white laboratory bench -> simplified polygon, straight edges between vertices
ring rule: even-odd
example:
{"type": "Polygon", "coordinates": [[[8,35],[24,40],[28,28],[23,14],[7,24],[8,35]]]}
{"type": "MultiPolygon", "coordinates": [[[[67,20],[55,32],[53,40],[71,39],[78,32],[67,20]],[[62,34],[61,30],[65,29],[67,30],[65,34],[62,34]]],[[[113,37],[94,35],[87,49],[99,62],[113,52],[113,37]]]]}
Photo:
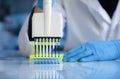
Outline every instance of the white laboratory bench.
{"type": "MultiPolygon", "coordinates": [[[[29,64],[29,60],[23,57],[6,57],[8,58],[1,59],[0,62],[0,79],[120,79],[120,63],[119,59],[118,61],[109,61],[95,62],[79,63],[63,63],[63,70],[58,70],[60,71],[56,70],[55,71],[53,70],[49,70],[49,67],[48,70],[46,70],[39,68],[37,69],[29,64]]],[[[43,68],[46,66],[42,67],[43,68]]],[[[40,64],[39,66],[41,66],[40,64]]]]}

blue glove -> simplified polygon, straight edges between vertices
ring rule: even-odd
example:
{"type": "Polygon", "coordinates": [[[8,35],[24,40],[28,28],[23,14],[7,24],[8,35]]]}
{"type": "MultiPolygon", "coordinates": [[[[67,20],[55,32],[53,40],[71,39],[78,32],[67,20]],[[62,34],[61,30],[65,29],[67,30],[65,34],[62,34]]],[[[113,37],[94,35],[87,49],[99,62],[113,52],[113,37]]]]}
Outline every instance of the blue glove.
{"type": "Polygon", "coordinates": [[[64,55],[64,61],[70,62],[74,62],[78,61],[85,62],[94,61],[111,60],[116,59],[120,57],[120,41],[96,41],[94,42],[89,42],[79,46],[71,50],[64,55]]]}
{"type": "MultiPolygon", "coordinates": [[[[43,4],[44,0],[38,0],[38,6],[42,11],[43,9],[43,4]]],[[[52,0],[52,7],[55,3],[55,0],[52,0]]]]}

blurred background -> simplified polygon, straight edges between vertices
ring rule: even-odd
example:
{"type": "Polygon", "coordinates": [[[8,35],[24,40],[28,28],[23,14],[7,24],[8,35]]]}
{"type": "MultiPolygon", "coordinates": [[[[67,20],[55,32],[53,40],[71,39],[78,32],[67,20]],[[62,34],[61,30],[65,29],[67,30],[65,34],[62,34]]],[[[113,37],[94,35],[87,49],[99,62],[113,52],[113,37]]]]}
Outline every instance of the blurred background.
{"type": "Polygon", "coordinates": [[[20,56],[18,45],[18,35],[21,28],[26,18],[30,12],[32,8],[34,1],[35,0],[0,0],[0,58],[7,56],[20,56]]]}

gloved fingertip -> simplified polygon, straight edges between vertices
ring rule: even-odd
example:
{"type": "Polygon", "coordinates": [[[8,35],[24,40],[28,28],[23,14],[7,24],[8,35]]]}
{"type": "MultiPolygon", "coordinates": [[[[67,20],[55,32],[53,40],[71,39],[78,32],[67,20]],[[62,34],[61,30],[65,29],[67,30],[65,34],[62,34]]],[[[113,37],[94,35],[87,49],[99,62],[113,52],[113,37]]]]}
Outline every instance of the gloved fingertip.
{"type": "Polygon", "coordinates": [[[94,56],[91,56],[87,57],[80,59],[81,62],[88,62],[95,61],[97,58],[94,56]]]}
{"type": "Polygon", "coordinates": [[[43,0],[38,0],[38,6],[42,11],[43,9],[43,0]]]}
{"type": "Polygon", "coordinates": [[[83,58],[79,60],[81,61],[79,62],[87,62],[90,61],[83,58]]]}
{"type": "Polygon", "coordinates": [[[53,7],[56,1],[57,0],[52,0],[52,7],[53,7]]]}
{"type": "Polygon", "coordinates": [[[43,10],[43,6],[39,5],[37,6],[41,9],[39,10],[43,10]]]}
{"type": "Polygon", "coordinates": [[[74,62],[77,61],[73,58],[70,58],[69,61],[70,62],[74,62]]]}

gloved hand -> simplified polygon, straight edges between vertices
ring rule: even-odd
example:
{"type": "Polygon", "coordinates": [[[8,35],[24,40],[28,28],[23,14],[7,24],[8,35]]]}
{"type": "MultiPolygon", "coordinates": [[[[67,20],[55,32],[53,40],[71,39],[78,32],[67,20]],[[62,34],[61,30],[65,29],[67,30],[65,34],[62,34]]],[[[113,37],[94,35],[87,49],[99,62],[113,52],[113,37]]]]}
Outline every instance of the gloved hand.
{"type": "MultiPolygon", "coordinates": [[[[42,11],[43,9],[43,4],[44,0],[38,0],[38,6],[42,11]]],[[[52,7],[55,3],[55,0],[52,0],[52,7]]]]}
{"type": "Polygon", "coordinates": [[[89,42],[79,46],[71,50],[64,55],[64,61],[71,62],[79,61],[84,62],[95,61],[99,60],[97,61],[102,60],[111,60],[116,59],[120,57],[120,41],[96,41],[94,42],[89,42]]]}

